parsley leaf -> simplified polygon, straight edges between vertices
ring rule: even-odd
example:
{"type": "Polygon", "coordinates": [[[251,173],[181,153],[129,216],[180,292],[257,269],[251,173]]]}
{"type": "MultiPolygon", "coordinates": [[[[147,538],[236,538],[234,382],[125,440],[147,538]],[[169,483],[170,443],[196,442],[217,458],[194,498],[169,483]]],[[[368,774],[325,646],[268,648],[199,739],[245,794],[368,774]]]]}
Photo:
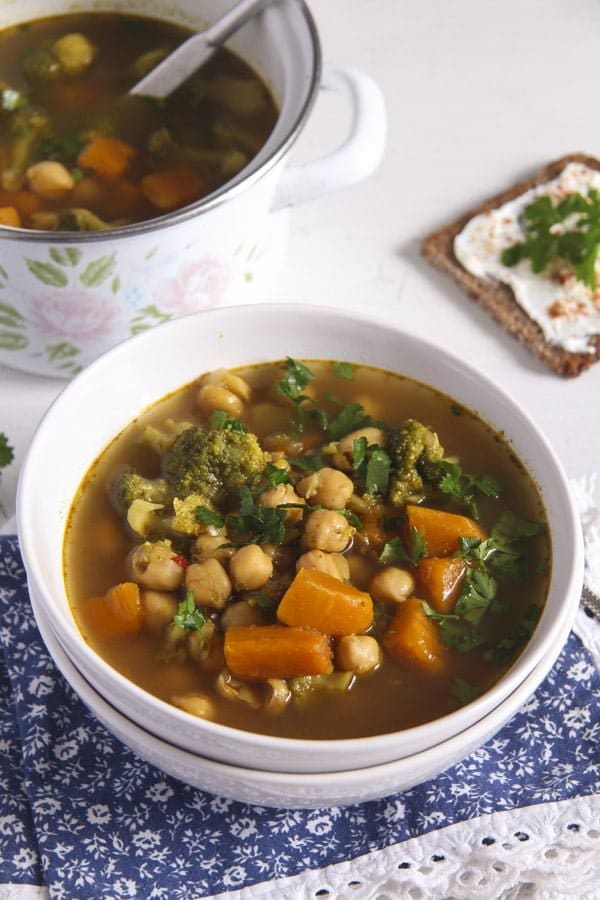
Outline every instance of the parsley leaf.
{"type": "Polygon", "coordinates": [[[328,433],[333,440],[337,440],[349,433],[371,422],[371,418],[367,416],[362,405],[358,403],[352,402],[343,406],[329,422],[327,428],[328,433]]]}
{"type": "Polygon", "coordinates": [[[332,364],[332,368],[335,375],[339,378],[347,380],[354,380],[354,367],[350,363],[337,361],[332,364]]]}
{"type": "Polygon", "coordinates": [[[244,434],[248,432],[248,428],[242,421],[223,410],[214,410],[211,414],[209,420],[209,427],[214,430],[223,430],[237,432],[244,434]]]}
{"type": "Polygon", "coordinates": [[[289,357],[287,357],[283,366],[285,373],[283,377],[277,382],[276,389],[279,394],[290,399],[297,405],[310,398],[302,394],[302,390],[313,380],[315,376],[304,364],[289,357]]]}
{"type": "Polygon", "coordinates": [[[288,461],[292,467],[305,471],[316,471],[323,467],[324,465],[323,457],[319,454],[313,454],[315,455],[293,456],[289,456],[288,461]]]}
{"type": "Polygon", "coordinates": [[[526,207],[523,214],[523,227],[526,239],[503,250],[500,257],[503,264],[511,267],[525,259],[529,259],[532,271],[540,274],[554,259],[562,259],[572,267],[576,278],[593,291],[596,287],[596,263],[600,249],[600,196],[598,191],[592,187],[586,196],[579,193],[569,194],[555,204],[547,194],[539,197],[526,207]]]}
{"type": "Polygon", "coordinates": [[[195,518],[198,523],[206,525],[213,525],[221,529],[225,524],[223,519],[216,512],[209,508],[204,506],[197,506],[195,512],[195,518]]]}
{"type": "Polygon", "coordinates": [[[425,542],[423,537],[419,531],[413,526],[411,530],[410,541],[410,547],[407,549],[399,536],[393,538],[385,544],[379,558],[383,562],[389,565],[407,564],[413,567],[417,565],[419,561],[425,554],[425,542]]]}
{"type": "Polygon", "coordinates": [[[497,499],[503,489],[500,480],[491,475],[476,476],[465,473],[459,465],[444,459],[428,462],[428,471],[433,477],[433,482],[438,489],[444,493],[453,497],[468,508],[470,515],[474,518],[478,518],[477,495],[479,494],[497,499]]]}
{"type": "Polygon", "coordinates": [[[227,525],[232,528],[242,533],[250,535],[250,543],[268,543],[281,544],[285,538],[285,523],[286,510],[285,505],[271,508],[256,503],[248,487],[244,485],[240,490],[240,500],[239,515],[227,517],[227,525]]]}
{"type": "Polygon", "coordinates": [[[496,645],[484,653],[484,657],[487,661],[505,664],[513,659],[516,655],[519,649],[527,643],[539,619],[540,613],[540,609],[536,604],[531,604],[528,608],[518,624],[516,630],[511,636],[504,638],[496,645]]]}
{"type": "Polygon", "coordinates": [[[197,631],[203,628],[207,620],[205,615],[202,610],[195,605],[193,590],[188,590],[185,597],[178,606],[177,612],[174,617],[173,622],[176,626],[187,631],[197,631]]]}
{"type": "Polygon", "coordinates": [[[365,435],[353,441],[353,469],[358,476],[363,479],[366,493],[376,495],[385,495],[388,489],[391,466],[391,460],[388,454],[381,446],[374,444],[369,446],[365,435]]]}
{"type": "Polygon", "coordinates": [[[9,444],[8,439],[4,433],[0,432],[0,469],[8,466],[14,460],[14,448],[9,444]]]}
{"type": "Polygon", "coordinates": [[[293,483],[288,471],[285,468],[279,467],[270,462],[269,461],[263,474],[265,477],[270,487],[275,487],[280,484],[289,484],[293,483]]]}

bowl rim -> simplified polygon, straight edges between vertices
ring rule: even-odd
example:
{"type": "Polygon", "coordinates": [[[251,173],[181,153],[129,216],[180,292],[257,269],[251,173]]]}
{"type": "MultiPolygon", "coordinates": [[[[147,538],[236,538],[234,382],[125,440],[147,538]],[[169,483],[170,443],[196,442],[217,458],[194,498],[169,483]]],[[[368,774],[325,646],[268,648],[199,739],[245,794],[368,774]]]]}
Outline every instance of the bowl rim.
{"type": "MultiPolygon", "coordinates": [[[[304,0],[294,0],[294,8],[298,9],[305,25],[312,53],[306,65],[311,74],[303,91],[304,98],[293,121],[275,144],[273,137],[276,127],[263,144],[259,151],[240,172],[205,197],[181,208],[142,221],[110,228],[100,231],[49,231],[2,225],[0,231],[3,240],[49,244],[75,242],[79,244],[90,244],[120,238],[133,238],[194,219],[206,213],[243,193],[268,174],[283,158],[297,140],[316,101],[322,76],[323,62],[319,33],[313,16],[304,0]]],[[[281,10],[267,7],[263,11],[263,15],[281,14],[281,10]]],[[[162,17],[167,21],[175,21],[172,15],[162,17]]]]}
{"type": "MultiPolygon", "coordinates": [[[[537,425],[510,395],[468,363],[425,339],[365,314],[342,311],[335,307],[298,304],[259,303],[250,305],[230,306],[197,313],[171,321],[132,338],[112,348],[92,363],[70,382],[50,407],[35,432],[21,469],[17,491],[17,529],[28,580],[33,579],[39,588],[41,601],[54,631],[78,668],[89,666],[118,685],[135,702],[168,714],[175,724],[234,743],[242,752],[291,753],[310,756],[316,747],[333,760],[338,758],[341,744],[358,752],[367,745],[374,750],[391,743],[423,739],[436,726],[453,724],[455,732],[463,729],[465,721],[480,718],[520,684],[545,654],[577,606],[583,580],[583,540],[581,526],[563,469],[551,446],[537,425]],[[515,425],[525,425],[556,476],[554,488],[566,517],[562,531],[569,536],[569,570],[559,614],[549,621],[549,602],[555,577],[564,578],[564,573],[556,571],[554,548],[552,570],[547,601],[534,633],[513,664],[490,689],[470,703],[435,720],[404,730],[360,738],[320,740],[278,737],[243,730],[202,719],[198,719],[154,696],[128,679],[106,662],[84,640],[74,620],[67,622],[56,608],[46,587],[38,553],[28,537],[35,532],[35,494],[29,484],[35,476],[36,463],[42,465],[47,458],[40,449],[47,440],[46,433],[51,433],[55,412],[80,394],[88,397],[95,383],[102,384],[102,369],[126,364],[129,347],[153,343],[168,344],[173,334],[200,326],[211,320],[218,322],[220,330],[225,330],[227,320],[234,320],[240,315],[256,319],[266,315],[269,319],[278,314],[295,322],[300,317],[345,324],[359,332],[370,328],[410,343],[422,353],[435,353],[445,367],[460,371],[462,377],[475,378],[495,401],[502,400],[515,417],[515,425]],[[542,623],[545,629],[543,639],[539,638],[542,623]]],[[[171,392],[168,388],[145,404],[145,408],[171,392]]],[[[489,417],[475,410],[480,418],[497,431],[489,417]]],[[[96,450],[95,460],[105,448],[96,450]]],[[[60,544],[64,548],[64,531],[60,544]]]]}

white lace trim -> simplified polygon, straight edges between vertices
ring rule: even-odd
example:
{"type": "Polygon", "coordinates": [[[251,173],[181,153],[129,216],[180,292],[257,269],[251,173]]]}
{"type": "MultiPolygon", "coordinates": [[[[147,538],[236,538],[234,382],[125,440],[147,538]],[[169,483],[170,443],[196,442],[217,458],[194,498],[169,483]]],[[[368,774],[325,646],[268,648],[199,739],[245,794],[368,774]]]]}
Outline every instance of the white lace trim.
{"type": "Polygon", "coordinates": [[[48,889],[44,886],[9,884],[0,885],[0,900],[49,900],[49,894],[48,889]]]}
{"type": "Polygon", "coordinates": [[[529,897],[538,900],[598,900],[600,893],[600,800],[599,796],[541,804],[517,810],[503,811],[451,826],[333,866],[219,895],[214,900],[350,900],[430,900],[435,897],[450,900],[524,900],[529,897]]]}
{"type": "Polygon", "coordinates": [[[583,529],[585,549],[585,582],[589,589],[598,596],[600,596],[600,483],[597,472],[575,479],[570,479],[569,483],[575,504],[580,514],[583,529]]]}

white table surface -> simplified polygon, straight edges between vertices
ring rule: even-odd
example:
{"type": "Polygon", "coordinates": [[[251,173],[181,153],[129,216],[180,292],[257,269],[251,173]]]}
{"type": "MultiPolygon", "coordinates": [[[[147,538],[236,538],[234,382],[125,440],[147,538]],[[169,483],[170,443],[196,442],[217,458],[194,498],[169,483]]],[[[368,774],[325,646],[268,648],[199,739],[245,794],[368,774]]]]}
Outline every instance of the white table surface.
{"type": "MultiPolygon", "coordinates": [[[[597,87],[600,82],[600,3],[596,0],[451,0],[310,0],[326,62],[353,65],[369,73],[380,84],[387,105],[389,130],[384,161],[368,181],[291,210],[291,241],[284,270],[264,297],[269,300],[308,302],[365,311],[449,348],[481,369],[510,391],[544,430],[570,477],[589,474],[599,467],[600,429],[597,400],[600,387],[600,364],[573,380],[563,380],[542,366],[453,285],[419,258],[419,239],[474,204],[553,159],[576,150],[600,155],[597,87]]],[[[65,383],[24,374],[0,366],[0,426],[16,449],[16,460],[2,475],[0,498],[7,514],[13,514],[19,466],[39,420],[65,383]]],[[[295,161],[305,161],[330,149],[346,118],[339,99],[322,95],[292,154],[295,161]]]]}

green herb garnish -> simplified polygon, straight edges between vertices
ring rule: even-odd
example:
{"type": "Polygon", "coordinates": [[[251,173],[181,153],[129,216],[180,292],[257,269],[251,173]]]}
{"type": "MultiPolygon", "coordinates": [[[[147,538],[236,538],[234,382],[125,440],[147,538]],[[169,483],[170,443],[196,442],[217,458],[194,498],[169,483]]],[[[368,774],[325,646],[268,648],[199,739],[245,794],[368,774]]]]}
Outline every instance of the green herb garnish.
{"type": "Polygon", "coordinates": [[[207,525],[212,525],[218,528],[222,528],[225,524],[225,523],[221,516],[213,510],[204,506],[197,506],[195,512],[196,521],[200,524],[207,525]]]}
{"type": "Polygon", "coordinates": [[[523,226],[526,239],[503,250],[500,257],[503,264],[510,267],[525,259],[529,259],[532,271],[538,274],[548,267],[553,260],[563,260],[571,266],[577,279],[593,291],[597,288],[595,267],[600,247],[600,196],[597,190],[592,188],[586,196],[579,193],[570,194],[555,204],[547,194],[528,204],[523,213],[523,226]]]}
{"type": "Polygon", "coordinates": [[[354,367],[350,363],[337,361],[332,364],[332,369],[336,377],[347,380],[353,380],[354,376],[354,367]]]}
{"type": "Polygon", "coordinates": [[[392,565],[407,564],[413,567],[417,565],[419,561],[425,554],[425,542],[423,537],[419,531],[413,526],[410,533],[410,544],[407,549],[400,537],[393,538],[385,544],[379,558],[382,562],[392,565]]]}
{"type": "Polygon", "coordinates": [[[304,364],[289,357],[287,357],[283,366],[285,374],[277,383],[276,389],[279,394],[290,399],[297,405],[309,399],[307,396],[302,394],[303,389],[313,380],[315,376],[304,364]]]}
{"type": "Polygon", "coordinates": [[[248,433],[248,428],[242,421],[223,410],[214,410],[211,414],[209,420],[209,427],[214,430],[225,430],[238,432],[243,434],[248,433]]]}
{"type": "Polygon", "coordinates": [[[281,484],[289,484],[293,483],[288,471],[285,468],[279,467],[269,462],[263,474],[267,481],[270,487],[275,487],[281,484]]]}
{"type": "Polygon", "coordinates": [[[500,480],[491,475],[476,476],[465,473],[459,465],[444,459],[428,462],[428,476],[440,491],[455,498],[458,502],[467,507],[471,516],[477,519],[479,515],[476,496],[481,495],[497,499],[503,489],[500,480]]]}
{"type": "Polygon", "coordinates": [[[452,683],[451,688],[452,696],[462,705],[466,705],[480,695],[481,690],[476,686],[462,678],[456,677],[452,683]]]}
{"type": "Polygon", "coordinates": [[[353,442],[353,468],[358,477],[364,480],[365,493],[376,495],[385,495],[388,490],[391,466],[391,461],[387,452],[379,444],[368,445],[366,436],[362,436],[353,442]]]}
{"type": "Polygon", "coordinates": [[[207,619],[202,610],[195,605],[194,595],[192,590],[188,590],[185,597],[178,606],[177,612],[174,617],[173,621],[176,626],[189,632],[201,630],[206,623],[207,619]]]}
{"type": "MultiPolygon", "coordinates": [[[[250,535],[249,542],[259,544],[266,543],[281,544],[285,538],[285,527],[286,505],[270,508],[256,503],[248,487],[244,486],[240,489],[240,496],[239,515],[227,517],[227,526],[242,533],[250,535]]],[[[233,546],[231,543],[226,546],[233,546]]]]}

